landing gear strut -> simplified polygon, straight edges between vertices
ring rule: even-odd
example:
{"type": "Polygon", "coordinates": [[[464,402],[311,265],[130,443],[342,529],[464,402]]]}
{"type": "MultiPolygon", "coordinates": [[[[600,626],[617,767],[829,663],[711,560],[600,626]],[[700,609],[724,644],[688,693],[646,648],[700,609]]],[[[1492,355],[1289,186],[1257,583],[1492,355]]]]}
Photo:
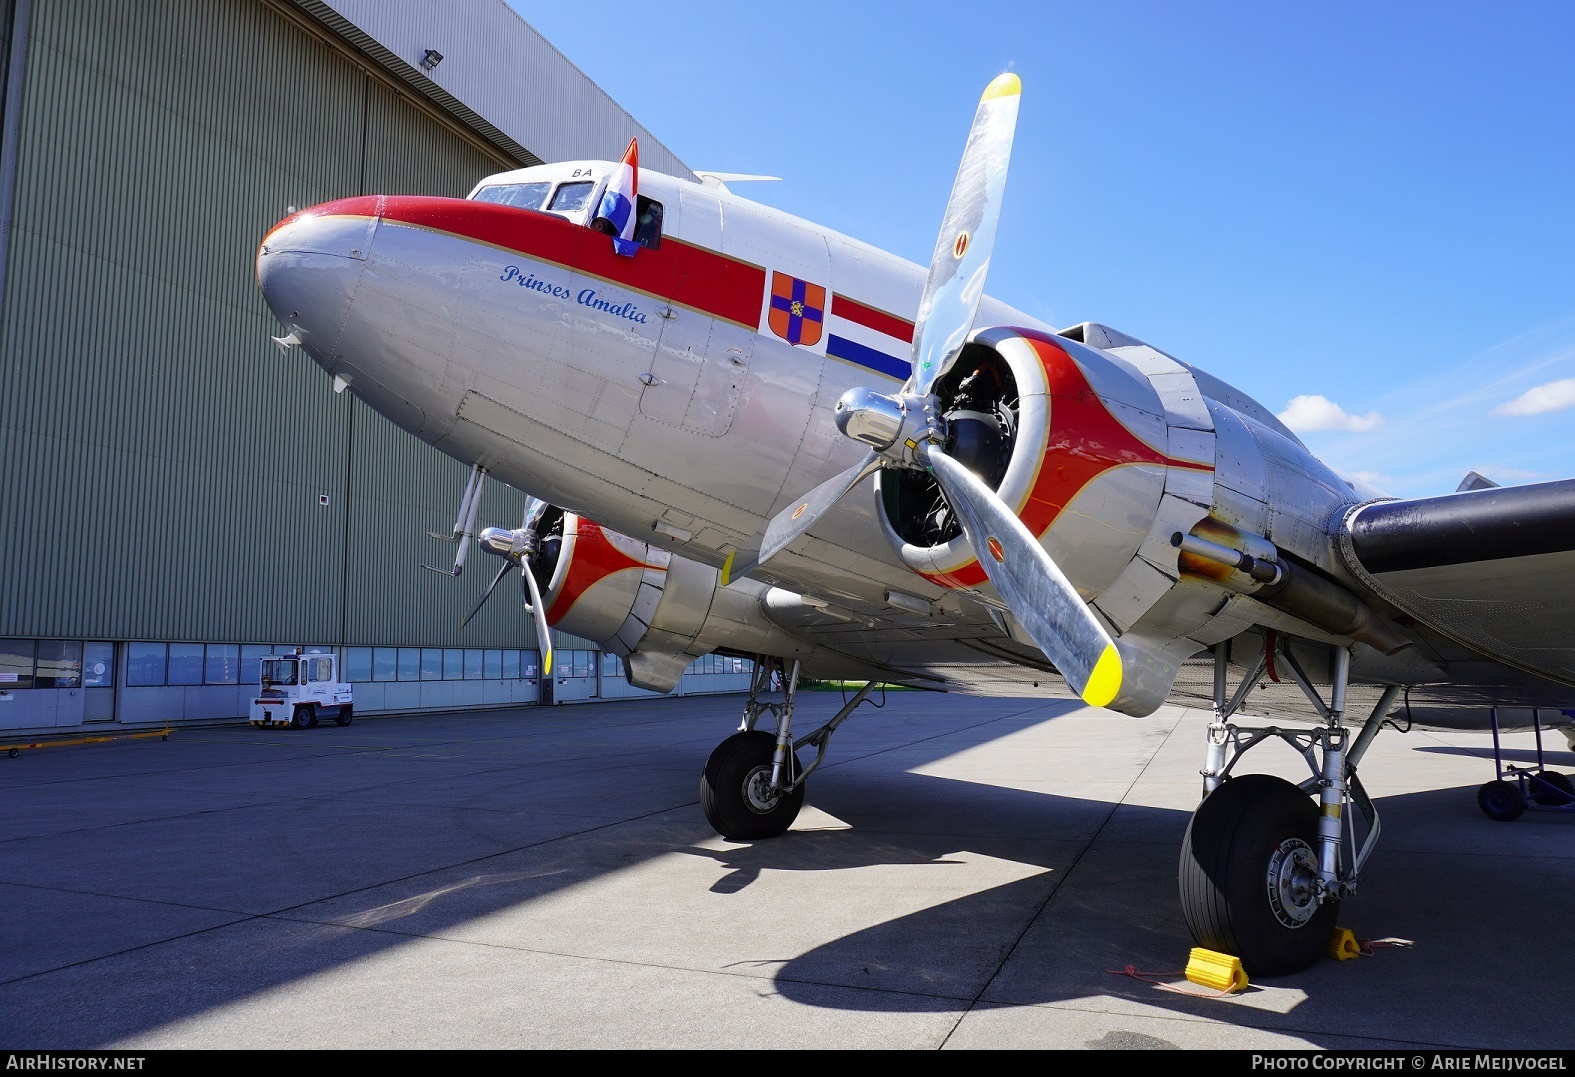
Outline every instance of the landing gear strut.
{"type": "Polygon", "coordinates": [[[1322,955],[1333,930],[1340,900],[1352,894],[1381,829],[1377,811],[1357,776],[1356,768],[1401,689],[1388,687],[1351,744],[1344,720],[1351,653],[1342,647],[1332,650],[1330,701],[1325,703],[1288,648],[1281,650],[1271,632],[1257,661],[1232,697],[1226,698],[1226,644],[1215,646],[1215,717],[1209,728],[1203,802],[1193,815],[1183,843],[1178,876],[1183,913],[1199,946],[1239,956],[1250,975],[1275,976],[1302,970],[1322,955]],[[1311,730],[1239,727],[1229,722],[1269,662],[1277,662],[1290,673],[1324,719],[1324,725],[1311,730]],[[1250,774],[1232,778],[1230,773],[1247,749],[1276,738],[1299,751],[1313,775],[1298,785],[1270,775],[1250,774]],[[1365,820],[1365,838],[1357,848],[1357,814],[1365,820]]]}
{"type": "Polygon", "coordinates": [[[796,659],[786,671],[779,659],[757,658],[739,731],[721,743],[711,754],[700,779],[700,801],[707,820],[722,837],[740,842],[776,837],[789,829],[803,805],[806,778],[822,764],[831,735],[871,693],[875,682],[867,683],[829,722],[795,742],[790,732],[800,666],[796,659]],[[779,674],[783,685],[783,700],[779,703],[763,700],[779,674]],[[817,754],[808,767],[802,766],[796,753],[806,746],[816,746],[817,754]],[[774,734],[755,728],[762,715],[769,713],[777,720],[774,734]]]}

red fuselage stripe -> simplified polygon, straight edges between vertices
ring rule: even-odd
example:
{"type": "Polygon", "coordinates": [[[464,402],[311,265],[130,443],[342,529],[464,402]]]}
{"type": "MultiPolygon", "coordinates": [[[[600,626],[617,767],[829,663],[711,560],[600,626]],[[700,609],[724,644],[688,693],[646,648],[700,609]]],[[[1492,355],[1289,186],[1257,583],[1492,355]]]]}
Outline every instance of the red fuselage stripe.
{"type": "Polygon", "coordinates": [[[765,269],[669,237],[656,249],[641,249],[633,258],[615,255],[609,238],[552,214],[468,200],[411,196],[368,196],[328,203],[311,211],[320,214],[381,216],[384,220],[450,234],[545,261],[750,328],[758,327],[766,280],[765,269]]]}

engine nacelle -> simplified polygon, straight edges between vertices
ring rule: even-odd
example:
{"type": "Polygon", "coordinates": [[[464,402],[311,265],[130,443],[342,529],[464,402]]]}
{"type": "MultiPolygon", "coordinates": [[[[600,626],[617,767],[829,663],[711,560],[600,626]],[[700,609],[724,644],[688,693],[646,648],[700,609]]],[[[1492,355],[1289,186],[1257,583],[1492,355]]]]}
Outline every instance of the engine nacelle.
{"type": "MultiPolygon", "coordinates": [[[[996,328],[976,332],[951,371],[934,387],[948,425],[947,453],[977,472],[1021,518],[1087,601],[1096,600],[1137,556],[1152,532],[1172,469],[1195,470],[1208,483],[1211,454],[1175,454],[1164,406],[1146,377],[1104,357],[1080,363],[1076,354],[1092,352],[1073,341],[1031,331],[996,328]]],[[[921,472],[885,470],[878,475],[879,513],[887,536],[909,567],[941,586],[987,589],[986,576],[933,479],[921,472]]],[[[1151,551],[1174,575],[1175,553],[1157,547],[1151,551]]],[[[1204,495],[1189,526],[1207,512],[1208,496],[1204,495]]]]}
{"type": "Polygon", "coordinates": [[[766,620],[761,604],[767,585],[745,579],[721,588],[717,569],[667,553],[647,543],[610,530],[580,516],[550,507],[538,524],[540,551],[531,563],[541,589],[547,620],[554,628],[594,641],[624,659],[626,677],[633,686],[660,692],[671,691],[692,661],[724,645],[728,650],[789,657],[808,653],[813,649],[766,620]]]}
{"type": "MultiPolygon", "coordinates": [[[[1288,582],[1237,587],[1178,559],[1180,539],[1223,526],[1240,540],[1231,547],[1241,553],[1257,542],[1336,574],[1330,522],[1360,495],[1318,463],[1270,413],[1233,389],[1132,338],[1090,322],[1058,335],[1003,327],[975,331],[951,370],[934,387],[947,428],[946,453],[978,474],[1022,520],[1082,596],[1143,659],[1113,708],[1138,715],[1162,702],[1183,659],[1258,622],[1294,631],[1298,623],[1371,643],[1384,654],[1405,643],[1338,581],[1281,561],[1288,582]],[[1252,592],[1255,603],[1232,601],[1242,591],[1252,592]]],[[[994,591],[932,477],[922,471],[886,469],[877,474],[878,512],[886,535],[908,567],[941,587],[994,591]]],[[[1007,618],[1007,629],[1024,644],[1032,642],[1007,618]]]]}

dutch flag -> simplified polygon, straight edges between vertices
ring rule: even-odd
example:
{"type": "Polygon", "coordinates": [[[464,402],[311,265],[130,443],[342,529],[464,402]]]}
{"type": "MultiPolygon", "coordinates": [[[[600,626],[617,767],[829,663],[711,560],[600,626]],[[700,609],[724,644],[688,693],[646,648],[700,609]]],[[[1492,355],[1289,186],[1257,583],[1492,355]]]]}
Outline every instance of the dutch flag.
{"type": "Polygon", "coordinates": [[[638,158],[637,139],[632,138],[620,162],[610,176],[598,209],[591,226],[612,235],[615,253],[628,257],[634,255],[639,248],[634,238],[637,221],[636,211],[638,180],[638,158]]]}

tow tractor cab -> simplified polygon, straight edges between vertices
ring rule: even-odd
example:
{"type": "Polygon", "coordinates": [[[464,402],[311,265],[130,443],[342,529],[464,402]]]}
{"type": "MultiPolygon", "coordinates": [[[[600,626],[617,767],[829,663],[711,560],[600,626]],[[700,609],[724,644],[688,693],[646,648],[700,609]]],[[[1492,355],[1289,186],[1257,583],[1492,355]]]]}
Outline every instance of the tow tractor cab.
{"type": "Polygon", "coordinates": [[[289,725],[299,729],[315,726],[320,715],[331,715],[338,726],[350,725],[353,715],[353,697],[351,684],[338,680],[337,655],[315,652],[303,654],[298,647],[294,654],[266,656],[260,663],[260,690],[251,702],[250,721],[256,727],[289,725]]]}

